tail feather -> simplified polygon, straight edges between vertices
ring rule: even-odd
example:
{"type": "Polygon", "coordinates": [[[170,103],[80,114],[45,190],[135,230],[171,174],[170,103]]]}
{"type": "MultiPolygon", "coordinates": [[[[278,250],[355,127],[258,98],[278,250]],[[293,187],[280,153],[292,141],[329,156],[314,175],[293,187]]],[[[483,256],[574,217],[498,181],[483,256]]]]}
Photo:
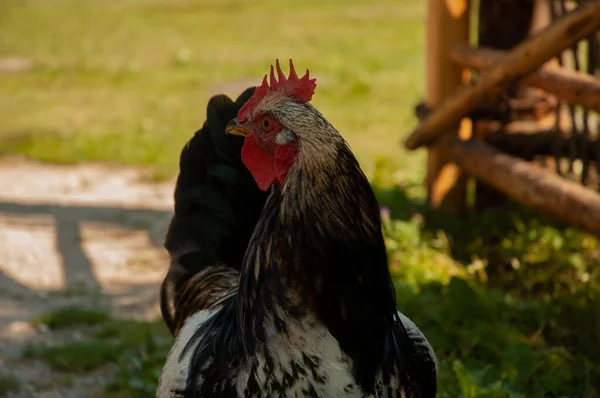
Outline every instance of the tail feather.
{"type": "Polygon", "coordinates": [[[242,137],[225,135],[225,125],[237,115],[240,108],[254,92],[254,88],[248,88],[234,101],[225,95],[217,95],[211,98],[207,105],[206,120],[203,126],[185,145],[180,155],[180,169],[175,188],[175,210],[166,235],[165,246],[171,256],[171,267],[161,287],[161,311],[166,324],[174,334],[181,323],[192,313],[203,309],[214,301],[207,299],[223,292],[223,286],[229,286],[232,279],[231,273],[223,273],[223,267],[239,270],[251,235],[267,197],[267,193],[260,191],[246,167],[242,163],[240,153],[244,141],[242,137]],[[206,267],[214,267],[214,272],[205,273],[206,267]],[[218,280],[219,276],[227,279],[225,285],[218,280]],[[202,276],[212,283],[201,281],[202,276]]]}

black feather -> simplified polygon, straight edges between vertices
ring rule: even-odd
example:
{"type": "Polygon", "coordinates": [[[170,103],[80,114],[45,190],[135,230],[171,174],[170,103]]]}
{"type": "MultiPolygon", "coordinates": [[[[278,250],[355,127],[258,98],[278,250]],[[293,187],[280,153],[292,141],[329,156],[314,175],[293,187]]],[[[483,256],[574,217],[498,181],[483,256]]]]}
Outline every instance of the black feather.
{"type": "MultiPolygon", "coordinates": [[[[242,137],[226,135],[224,131],[227,123],[236,116],[240,108],[254,92],[254,88],[248,88],[234,101],[224,95],[217,95],[208,100],[205,123],[185,145],[180,156],[180,169],[175,188],[175,211],[168,229],[165,244],[175,263],[162,284],[160,302],[163,319],[173,334],[189,314],[176,310],[174,315],[171,309],[175,294],[194,276],[210,265],[220,264],[239,270],[251,234],[268,195],[257,188],[251,175],[241,161],[240,152],[244,141],[242,137]]],[[[180,298],[178,299],[199,302],[198,298],[180,298]]]]}

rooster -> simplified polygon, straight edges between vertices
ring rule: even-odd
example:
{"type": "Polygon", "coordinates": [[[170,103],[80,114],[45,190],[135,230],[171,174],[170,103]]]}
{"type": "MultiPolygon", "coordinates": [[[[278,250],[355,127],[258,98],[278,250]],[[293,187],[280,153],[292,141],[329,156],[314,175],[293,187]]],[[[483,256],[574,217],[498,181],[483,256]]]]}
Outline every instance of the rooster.
{"type": "Polygon", "coordinates": [[[166,246],[173,262],[162,288],[163,316],[176,337],[168,356],[158,384],[157,397],[436,397],[437,362],[431,346],[416,325],[396,309],[395,293],[388,267],[377,200],[354,155],[341,135],[310,102],[317,84],[307,72],[299,78],[290,59],[290,76],[284,76],[278,61],[255,90],[250,89],[235,102],[221,95],[210,100],[206,125],[183,150],[175,198],[175,214],[168,232],[166,246]],[[193,165],[194,145],[199,155],[193,165]],[[173,295],[173,308],[167,305],[173,295]]]}

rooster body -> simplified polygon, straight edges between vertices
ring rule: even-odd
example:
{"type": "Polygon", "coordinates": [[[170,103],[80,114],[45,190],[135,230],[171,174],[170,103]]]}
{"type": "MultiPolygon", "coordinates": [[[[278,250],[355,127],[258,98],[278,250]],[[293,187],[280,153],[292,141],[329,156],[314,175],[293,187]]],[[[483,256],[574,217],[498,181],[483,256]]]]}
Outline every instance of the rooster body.
{"type": "MultiPolygon", "coordinates": [[[[227,372],[215,375],[212,367],[215,359],[195,358],[203,363],[198,365],[196,379],[198,391],[188,396],[241,397],[360,397],[365,396],[352,377],[352,364],[348,357],[341,351],[338,343],[323,325],[314,318],[305,317],[287,321],[285,325],[288,332],[285,336],[280,334],[272,321],[264,325],[266,338],[269,342],[262,352],[256,355],[244,365],[229,368],[227,372]]],[[[200,348],[195,345],[186,346],[197,330],[220,310],[214,309],[194,314],[182,329],[169,357],[165,368],[175,374],[163,373],[163,380],[177,381],[174,385],[162,384],[158,396],[185,396],[186,382],[190,376],[191,362],[194,350],[200,348]],[[173,395],[172,390],[179,393],[173,395]]],[[[240,360],[234,356],[226,359],[233,362],[240,360]]],[[[208,344],[216,342],[212,339],[204,342],[208,344]]]]}
{"type": "MultiPolygon", "coordinates": [[[[431,347],[416,325],[396,310],[395,294],[388,268],[377,201],[353,154],[340,134],[309,102],[315,87],[308,74],[299,79],[290,61],[290,76],[286,79],[277,63],[278,81],[271,68],[271,85],[265,79],[240,109],[236,119],[225,128],[229,133],[244,136],[241,159],[260,190],[270,192],[259,212],[255,206],[248,210],[257,217],[252,234],[246,237],[245,254],[240,265],[202,260],[203,247],[192,238],[183,239],[180,252],[170,250],[173,261],[169,275],[175,280],[174,317],[166,316],[167,323],[172,323],[176,339],[160,378],[157,397],[435,397],[437,366],[431,347]],[[181,265],[183,256],[195,259],[181,265]]],[[[245,201],[241,195],[234,196],[235,200],[245,201]]]]}

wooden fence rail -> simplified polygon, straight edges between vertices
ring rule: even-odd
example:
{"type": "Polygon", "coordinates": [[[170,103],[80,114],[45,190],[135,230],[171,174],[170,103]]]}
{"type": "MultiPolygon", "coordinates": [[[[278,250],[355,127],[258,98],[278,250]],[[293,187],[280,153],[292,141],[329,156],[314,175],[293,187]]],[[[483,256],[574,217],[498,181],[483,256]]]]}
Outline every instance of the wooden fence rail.
{"type": "MultiPolygon", "coordinates": [[[[600,81],[586,73],[574,71],[564,68],[541,68],[523,77],[520,83],[542,89],[547,92],[555,95],[566,102],[575,105],[579,105],[593,111],[600,112],[600,81]]],[[[474,48],[466,44],[458,44],[451,49],[450,58],[462,66],[482,70],[492,66],[506,56],[506,52],[497,50],[482,48],[474,48]]]]}
{"type": "Polygon", "coordinates": [[[500,190],[515,200],[527,206],[533,206],[550,215],[575,227],[581,228],[600,237],[600,194],[577,183],[561,177],[547,170],[534,166],[528,162],[501,152],[482,142],[457,140],[449,144],[447,149],[452,159],[466,172],[495,188],[500,190]]]}
{"type": "Polygon", "coordinates": [[[456,123],[465,115],[477,107],[477,104],[487,96],[496,93],[508,84],[522,77],[536,69],[553,57],[600,28],[600,1],[590,1],[583,4],[557,21],[521,43],[505,56],[483,73],[474,85],[464,87],[455,95],[444,100],[427,119],[422,122],[409,136],[404,143],[407,149],[412,150],[431,144],[444,134],[444,130],[456,123]]]}

